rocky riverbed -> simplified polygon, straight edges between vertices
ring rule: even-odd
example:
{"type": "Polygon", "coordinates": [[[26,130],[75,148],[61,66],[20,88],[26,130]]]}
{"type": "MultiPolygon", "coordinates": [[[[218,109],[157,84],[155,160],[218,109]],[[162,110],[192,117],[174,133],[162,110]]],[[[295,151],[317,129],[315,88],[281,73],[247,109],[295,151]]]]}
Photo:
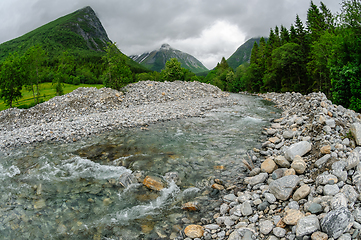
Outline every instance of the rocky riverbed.
{"type": "Polygon", "coordinates": [[[144,81],[128,85],[122,92],[106,88],[99,89],[93,88],[80,88],[66,95],[55,97],[48,101],[26,110],[13,108],[0,112],[0,149],[14,147],[29,144],[34,144],[45,141],[54,141],[73,142],[92,135],[109,130],[129,127],[142,126],[155,122],[202,115],[204,111],[230,104],[228,100],[228,94],[211,85],[197,82],[183,82],[179,81],[169,82],[144,81]]]}
{"type": "Polygon", "coordinates": [[[179,239],[217,239],[240,240],[263,239],[273,240],[280,239],[310,239],[315,240],[338,239],[361,239],[361,165],[360,161],[361,149],[361,115],[355,112],[333,104],[321,93],[313,93],[306,96],[296,93],[287,93],[283,94],[269,93],[260,96],[275,103],[283,110],[282,117],[272,121],[270,127],[263,130],[264,139],[261,149],[253,149],[254,156],[247,159],[249,167],[249,176],[242,181],[235,184],[234,188],[225,189],[221,184],[215,184],[211,187],[221,190],[223,202],[211,219],[203,219],[203,223],[191,225],[185,229],[179,239]]]}

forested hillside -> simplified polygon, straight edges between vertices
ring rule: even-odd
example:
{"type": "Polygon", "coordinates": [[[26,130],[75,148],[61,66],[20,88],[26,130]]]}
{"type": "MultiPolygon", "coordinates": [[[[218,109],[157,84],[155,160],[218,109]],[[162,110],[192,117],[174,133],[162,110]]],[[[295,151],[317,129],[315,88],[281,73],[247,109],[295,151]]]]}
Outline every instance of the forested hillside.
{"type": "Polygon", "coordinates": [[[222,61],[215,70],[210,72],[205,81],[216,85],[225,90],[232,91],[271,92],[271,91],[280,92],[294,91],[304,93],[322,91],[335,103],[356,111],[361,112],[361,11],[361,2],[356,0],[343,0],[339,14],[333,14],[322,1],[318,7],[311,1],[307,14],[307,18],[304,24],[297,14],[294,24],[288,29],[284,26],[271,28],[267,43],[262,37],[258,45],[257,41],[253,47],[250,62],[241,65],[234,71],[222,61]]]}

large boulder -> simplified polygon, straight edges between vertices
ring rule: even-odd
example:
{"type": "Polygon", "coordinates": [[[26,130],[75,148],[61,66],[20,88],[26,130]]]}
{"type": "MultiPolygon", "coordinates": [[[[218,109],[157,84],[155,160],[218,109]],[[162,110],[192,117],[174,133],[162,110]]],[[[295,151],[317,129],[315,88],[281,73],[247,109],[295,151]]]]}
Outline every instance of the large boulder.
{"type": "Polygon", "coordinates": [[[302,141],[300,142],[299,142],[290,146],[285,152],[285,155],[286,159],[291,160],[292,160],[298,155],[302,157],[303,156],[311,150],[311,143],[310,143],[306,141],[302,141]]]}
{"type": "Polygon", "coordinates": [[[334,210],[327,213],[327,214],[323,219],[321,223],[322,231],[328,234],[328,236],[333,238],[336,239],[342,235],[350,226],[353,222],[353,218],[351,212],[346,208],[348,207],[341,207],[334,210]]]}
{"type": "Polygon", "coordinates": [[[276,198],[281,200],[285,200],[289,199],[290,196],[295,188],[296,188],[300,181],[299,177],[296,175],[290,175],[278,179],[272,182],[269,186],[269,190],[276,198]]]}

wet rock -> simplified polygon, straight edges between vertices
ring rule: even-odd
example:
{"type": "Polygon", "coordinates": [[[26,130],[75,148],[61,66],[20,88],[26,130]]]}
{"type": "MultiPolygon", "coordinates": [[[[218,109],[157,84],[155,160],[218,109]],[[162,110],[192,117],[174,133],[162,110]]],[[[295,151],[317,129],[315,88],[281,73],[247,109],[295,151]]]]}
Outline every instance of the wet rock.
{"type": "Polygon", "coordinates": [[[289,175],[291,176],[286,176],[276,180],[272,182],[269,186],[270,193],[271,193],[278,199],[282,200],[286,200],[289,198],[293,191],[299,183],[299,177],[295,175],[289,175]]]}
{"type": "Polygon", "coordinates": [[[126,188],[130,185],[134,183],[137,183],[138,182],[137,179],[132,173],[126,172],[127,173],[123,173],[119,178],[119,184],[125,188],[126,188]]]}
{"type": "Polygon", "coordinates": [[[302,185],[301,187],[297,189],[293,195],[293,199],[296,201],[299,201],[301,199],[306,198],[309,194],[311,190],[311,188],[306,184],[302,185]]]}
{"type": "Polygon", "coordinates": [[[353,136],[355,140],[357,145],[360,146],[361,146],[361,123],[354,123],[352,124],[350,129],[353,136]]]}
{"type": "Polygon", "coordinates": [[[204,232],[204,228],[202,226],[198,225],[191,225],[187,226],[184,230],[184,232],[187,237],[194,238],[201,238],[203,236],[204,232]]]}
{"type": "Polygon", "coordinates": [[[292,161],[291,167],[295,170],[297,174],[303,174],[305,172],[307,165],[305,162],[300,156],[296,155],[294,158],[293,163],[292,161]]]}
{"type": "Polygon", "coordinates": [[[301,211],[293,209],[290,209],[285,212],[285,215],[282,220],[285,224],[290,225],[296,225],[299,220],[304,217],[304,215],[301,211]]]}
{"type": "Polygon", "coordinates": [[[310,215],[300,219],[297,224],[296,231],[296,236],[298,237],[302,237],[308,235],[310,235],[315,232],[319,230],[320,230],[320,226],[319,221],[316,215],[310,215]]]}
{"type": "Polygon", "coordinates": [[[214,183],[211,187],[220,191],[224,190],[225,189],[224,186],[216,183],[214,183]]]}
{"type": "Polygon", "coordinates": [[[350,226],[353,222],[352,215],[348,209],[344,207],[342,207],[329,212],[328,212],[321,222],[322,231],[328,234],[328,236],[336,239],[342,235],[350,226]]]}
{"type": "Polygon", "coordinates": [[[268,158],[261,164],[261,171],[264,172],[271,173],[275,170],[276,166],[275,162],[272,159],[268,158]]]}
{"type": "Polygon", "coordinates": [[[164,188],[164,184],[163,184],[161,179],[157,177],[150,176],[146,176],[143,182],[144,185],[148,188],[152,190],[159,191],[163,189],[164,188]]]}
{"type": "Polygon", "coordinates": [[[269,234],[272,230],[273,230],[274,226],[272,222],[273,221],[267,220],[263,221],[261,221],[260,224],[260,232],[265,235],[269,234]]]}
{"type": "Polygon", "coordinates": [[[299,142],[290,146],[286,151],[285,154],[286,159],[291,160],[293,160],[296,155],[303,156],[311,150],[311,143],[310,143],[306,141],[303,141],[299,142]]]}
{"type": "Polygon", "coordinates": [[[283,156],[277,156],[276,158],[275,156],[274,162],[279,166],[283,168],[289,168],[290,166],[290,162],[283,156]]]}
{"type": "Polygon", "coordinates": [[[198,211],[200,210],[200,206],[199,203],[194,201],[195,202],[188,202],[183,204],[181,208],[182,210],[191,211],[198,211]]]}
{"type": "Polygon", "coordinates": [[[247,184],[251,184],[249,185],[253,186],[257,184],[262,183],[268,178],[268,174],[266,173],[261,173],[253,177],[246,177],[244,180],[244,182],[247,184]]]}

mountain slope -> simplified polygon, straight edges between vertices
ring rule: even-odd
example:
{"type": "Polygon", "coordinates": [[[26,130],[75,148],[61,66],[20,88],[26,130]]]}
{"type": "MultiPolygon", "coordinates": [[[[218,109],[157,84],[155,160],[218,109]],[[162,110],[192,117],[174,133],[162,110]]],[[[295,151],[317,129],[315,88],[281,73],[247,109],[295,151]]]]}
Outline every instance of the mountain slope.
{"type": "Polygon", "coordinates": [[[140,55],[131,55],[130,58],[151,70],[160,72],[165,67],[165,63],[172,58],[176,58],[180,62],[182,67],[191,71],[195,73],[203,72],[208,70],[201,62],[194,57],[190,55],[179,50],[173,48],[168,44],[163,44],[160,49],[149,52],[144,53],[140,55]]]}
{"type": "Polygon", "coordinates": [[[227,60],[228,65],[234,69],[235,69],[240,65],[246,62],[250,62],[251,52],[255,41],[258,45],[260,41],[260,38],[251,38],[239,47],[227,60]]]}

